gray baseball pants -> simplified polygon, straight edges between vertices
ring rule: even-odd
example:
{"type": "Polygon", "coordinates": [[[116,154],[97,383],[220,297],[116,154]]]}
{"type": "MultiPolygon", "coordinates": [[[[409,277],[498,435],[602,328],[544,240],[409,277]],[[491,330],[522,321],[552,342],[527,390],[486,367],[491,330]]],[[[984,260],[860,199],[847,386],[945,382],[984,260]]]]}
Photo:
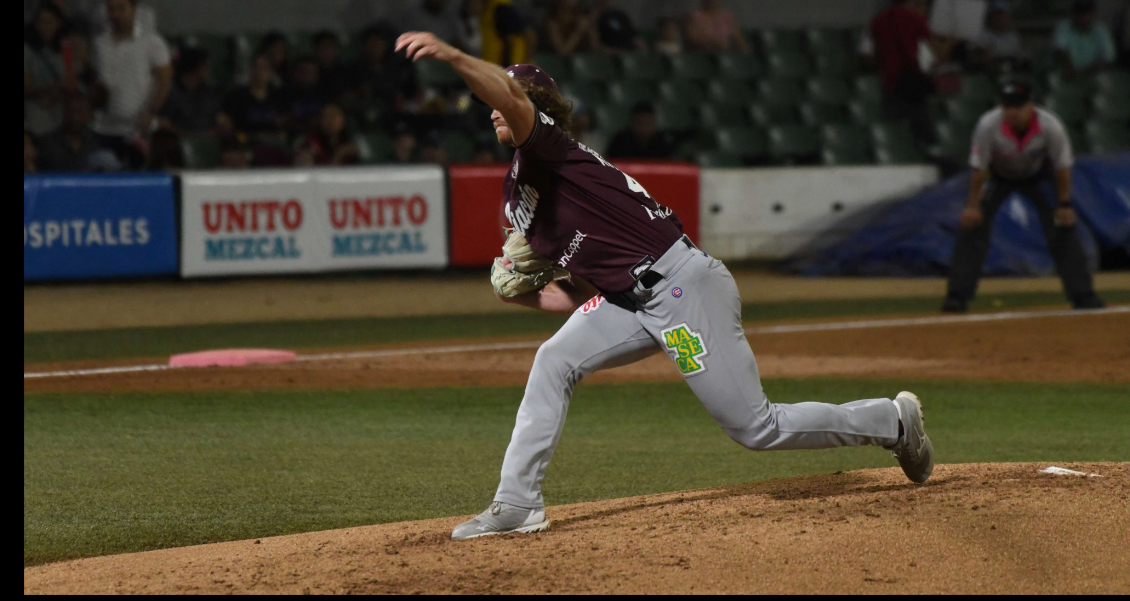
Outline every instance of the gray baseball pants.
{"type": "Polygon", "coordinates": [[[494,500],[522,507],[544,507],[540,486],[561,434],[574,388],[584,377],[599,370],[630,364],[661,351],[667,352],[699,400],[731,438],[751,450],[819,449],[843,446],[894,445],[898,436],[898,412],[889,398],[860,400],[840,405],[809,402],[789,405],[770,403],[762,388],[755,359],[741,323],[741,301],[734,279],[722,263],[680,240],[650,268],[664,278],[648,290],[639,283],[633,291],[638,297],[635,313],[598,297],[581,308],[537,352],[501,472],[501,479],[494,500]]]}

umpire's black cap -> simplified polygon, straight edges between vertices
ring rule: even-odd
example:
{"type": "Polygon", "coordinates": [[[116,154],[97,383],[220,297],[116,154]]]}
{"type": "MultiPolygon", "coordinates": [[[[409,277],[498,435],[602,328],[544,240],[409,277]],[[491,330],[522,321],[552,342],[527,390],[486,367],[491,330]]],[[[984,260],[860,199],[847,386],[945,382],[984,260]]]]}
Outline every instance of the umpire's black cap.
{"type": "Polygon", "coordinates": [[[1007,107],[1017,107],[1022,106],[1028,103],[1032,100],[1032,90],[1029,84],[1022,82],[1006,82],[1000,88],[999,93],[1001,104],[1007,107]]]}

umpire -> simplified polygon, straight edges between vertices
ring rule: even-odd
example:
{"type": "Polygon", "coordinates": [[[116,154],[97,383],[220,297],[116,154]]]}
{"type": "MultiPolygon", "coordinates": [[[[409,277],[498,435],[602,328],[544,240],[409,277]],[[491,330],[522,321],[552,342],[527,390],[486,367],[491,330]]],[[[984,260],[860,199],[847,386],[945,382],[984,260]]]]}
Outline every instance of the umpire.
{"type": "Polygon", "coordinates": [[[1045,236],[1067,296],[1076,309],[1102,308],[1104,304],[1094,291],[1076,225],[1076,217],[1071,197],[1072,148],[1063,123],[1052,113],[1033,104],[1029,85],[1015,82],[1003,85],[1000,91],[1000,106],[991,110],[981,117],[974,131],[970,162],[973,171],[968,200],[960,218],[961,232],[957,241],[951,265],[947,294],[942,310],[946,312],[965,312],[974,296],[989,246],[994,216],[1002,204],[1016,191],[1027,198],[1036,208],[1045,236]],[[1049,203],[1040,185],[1054,177],[1057,204],[1049,203]]]}

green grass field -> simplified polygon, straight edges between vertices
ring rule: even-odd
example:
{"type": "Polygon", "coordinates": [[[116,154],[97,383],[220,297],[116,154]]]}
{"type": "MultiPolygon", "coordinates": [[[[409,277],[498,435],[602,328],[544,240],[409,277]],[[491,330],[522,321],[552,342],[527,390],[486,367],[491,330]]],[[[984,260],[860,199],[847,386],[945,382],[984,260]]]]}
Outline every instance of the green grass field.
{"type": "MultiPolygon", "coordinates": [[[[346,391],[161,394],[24,394],[24,566],[71,558],[385,522],[475,513],[489,504],[522,390],[511,387],[346,391]]],[[[886,452],[875,448],[755,454],[728,440],[682,383],[579,386],[565,432],[548,475],[545,492],[550,505],[895,464],[886,452]]],[[[926,404],[927,423],[941,462],[1034,461],[1125,461],[1130,459],[1130,440],[1124,434],[1130,415],[1124,387],[1096,385],[987,384],[810,379],[765,381],[766,390],[776,402],[834,401],[892,395],[904,387],[919,392],[926,404]]]]}

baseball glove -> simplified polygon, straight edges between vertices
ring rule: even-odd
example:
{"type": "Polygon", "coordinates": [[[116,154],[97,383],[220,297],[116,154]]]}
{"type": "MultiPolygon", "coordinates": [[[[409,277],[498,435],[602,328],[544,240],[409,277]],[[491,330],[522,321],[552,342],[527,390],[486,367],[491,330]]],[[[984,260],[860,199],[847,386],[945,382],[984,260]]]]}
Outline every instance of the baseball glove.
{"type": "Polygon", "coordinates": [[[569,277],[568,271],[554,267],[553,262],[539,255],[521,234],[511,229],[507,230],[508,238],[502,249],[504,257],[511,262],[511,267],[506,267],[501,256],[496,258],[491,269],[491,282],[497,294],[507,299],[538,290],[555,280],[569,277]]]}

